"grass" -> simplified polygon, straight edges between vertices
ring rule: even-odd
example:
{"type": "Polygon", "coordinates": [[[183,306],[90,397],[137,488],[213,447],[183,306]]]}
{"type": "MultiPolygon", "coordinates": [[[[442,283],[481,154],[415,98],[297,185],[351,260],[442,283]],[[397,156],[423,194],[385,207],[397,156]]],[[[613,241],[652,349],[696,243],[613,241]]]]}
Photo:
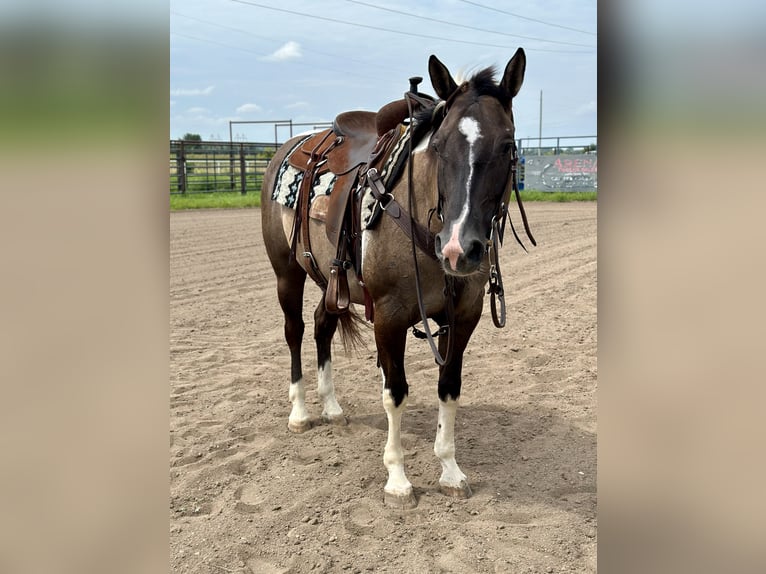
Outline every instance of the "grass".
{"type": "Polygon", "coordinates": [[[260,206],[260,193],[248,193],[244,195],[239,192],[215,192],[211,193],[200,193],[178,194],[170,195],[170,207],[171,211],[191,209],[234,208],[251,208],[260,206]]]}
{"type": "MultiPolygon", "coordinates": [[[[532,190],[525,190],[521,192],[521,197],[523,201],[569,202],[578,201],[597,201],[597,191],[573,192],[547,192],[532,190]]],[[[513,202],[514,198],[510,200],[513,202]]]]}
{"type": "MultiPolygon", "coordinates": [[[[240,208],[260,207],[260,194],[251,192],[243,195],[239,192],[213,192],[211,193],[198,193],[176,194],[170,195],[170,207],[171,211],[191,209],[240,208]]],[[[597,201],[597,192],[546,192],[531,190],[525,190],[521,192],[521,199],[527,202],[536,201],[559,202],[584,201],[597,201]]]]}
{"type": "MultiPolygon", "coordinates": [[[[232,177],[230,174],[217,174],[193,173],[186,176],[186,194],[203,193],[216,193],[220,190],[225,193],[238,192],[241,190],[241,180],[238,174],[232,177]]],[[[245,185],[248,192],[254,192],[260,189],[263,174],[247,174],[245,185]]],[[[179,180],[177,174],[171,174],[170,181],[170,191],[175,193],[178,189],[179,180]]]]}

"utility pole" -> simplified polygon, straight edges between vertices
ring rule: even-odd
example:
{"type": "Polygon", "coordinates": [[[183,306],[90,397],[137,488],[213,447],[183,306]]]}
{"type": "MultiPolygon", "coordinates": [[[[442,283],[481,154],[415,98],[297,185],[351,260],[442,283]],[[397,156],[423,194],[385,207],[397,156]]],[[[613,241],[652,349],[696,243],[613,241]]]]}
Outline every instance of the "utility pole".
{"type": "Polygon", "coordinates": [[[539,123],[539,132],[538,151],[538,155],[541,155],[541,151],[542,129],[542,125],[543,103],[543,92],[541,89],[540,94],[540,100],[539,123]]]}

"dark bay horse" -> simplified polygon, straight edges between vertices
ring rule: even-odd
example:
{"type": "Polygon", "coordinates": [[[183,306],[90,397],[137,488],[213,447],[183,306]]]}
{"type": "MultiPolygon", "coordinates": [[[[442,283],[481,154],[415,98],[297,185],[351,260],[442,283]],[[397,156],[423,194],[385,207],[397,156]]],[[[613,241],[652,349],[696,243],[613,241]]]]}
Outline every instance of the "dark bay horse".
{"type": "MultiPolygon", "coordinates": [[[[458,85],[446,67],[433,55],[429,61],[429,76],[440,101],[428,117],[418,119],[427,132],[409,156],[411,183],[403,176],[389,192],[401,205],[410,209],[412,218],[433,232],[433,254],[416,249],[392,217],[382,216],[376,226],[361,234],[361,270],[349,269],[349,286],[352,303],[365,304],[365,294],[357,276],[361,275],[374,309],[374,334],[383,382],[382,400],[388,421],[388,435],[383,458],[389,476],[383,492],[386,504],[398,507],[412,507],[418,504],[406,475],[400,435],[401,420],[408,395],[404,366],[405,346],[409,328],[421,320],[421,310],[440,325],[450,324],[449,333],[439,332],[438,350],[448,361],[439,367],[438,390],[439,408],[434,451],[443,466],[439,484],[445,494],[464,498],[472,495],[468,482],[455,459],[454,425],[459,397],[464,350],[480,318],[491,267],[490,255],[498,219],[509,200],[516,149],[512,102],[523,82],[526,62],[524,51],[520,48],[509,62],[499,83],[495,80],[493,68],[484,69],[458,85]],[[420,305],[415,282],[415,251],[422,295],[420,305]]],[[[304,258],[291,256],[291,236],[295,211],[271,198],[279,171],[301,136],[296,136],[277,151],[263,179],[262,214],[264,241],[277,278],[278,297],[285,319],[285,337],[291,353],[290,413],[287,426],[294,432],[303,432],[312,426],[306,407],[300,355],[304,326],[302,307],[306,271],[304,258]]],[[[347,422],[335,397],[331,365],[331,341],[339,322],[350,332],[359,327],[346,315],[329,313],[322,298],[315,311],[314,333],[318,364],[318,393],[323,403],[323,419],[343,425],[347,422]]],[[[335,253],[319,220],[307,221],[315,261],[326,276],[335,253]]]]}

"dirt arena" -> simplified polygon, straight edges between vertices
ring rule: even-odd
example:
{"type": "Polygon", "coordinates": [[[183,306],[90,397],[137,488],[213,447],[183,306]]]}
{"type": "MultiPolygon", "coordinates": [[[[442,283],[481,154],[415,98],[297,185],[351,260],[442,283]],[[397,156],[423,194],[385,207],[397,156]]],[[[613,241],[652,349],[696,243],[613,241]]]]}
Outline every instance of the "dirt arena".
{"type": "MultiPolygon", "coordinates": [[[[382,505],[386,473],[382,459],[387,429],[372,331],[367,331],[368,349],[357,357],[345,356],[339,343],[334,348],[333,366],[337,397],[351,423],[345,427],[320,424],[300,436],[288,432],[289,354],[283,338],[282,315],[277,302],[275,280],[262,245],[259,209],[173,212],[170,217],[170,561],[172,572],[261,574],[323,572],[479,573],[596,572],[596,421],[597,329],[596,203],[530,203],[525,206],[538,247],[525,254],[508,233],[501,257],[508,309],[507,327],[501,331],[492,326],[487,299],[483,318],[467,348],[456,430],[456,457],[475,494],[469,500],[448,499],[437,490],[441,466],[433,451],[437,413],[436,368],[426,341],[408,339],[407,366],[410,395],[402,426],[405,467],[420,502],[413,511],[394,511],[382,505]]],[[[311,321],[319,290],[306,288],[303,358],[308,407],[313,417],[320,417],[311,321]]]]}

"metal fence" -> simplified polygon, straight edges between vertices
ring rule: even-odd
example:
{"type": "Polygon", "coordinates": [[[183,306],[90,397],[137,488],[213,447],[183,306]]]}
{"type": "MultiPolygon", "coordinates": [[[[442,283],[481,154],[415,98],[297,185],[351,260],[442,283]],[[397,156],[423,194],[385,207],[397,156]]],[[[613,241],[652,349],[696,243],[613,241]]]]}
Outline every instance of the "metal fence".
{"type": "Polygon", "coordinates": [[[560,136],[536,138],[522,138],[518,139],[519,155],[549,155],[572,154],[588,154],[597,152],[597,135],[590,136],[560,136]]]}
{"type": "MultiPolygon", "coordinates": [[[[170,140],[170,194],[225,192],[255,193],[260,192],[264,173],[269,161],[278,147],[277,143],[225,142],[170,140]]],[[[580,191],[597,189],[597,136],[563,136],[540,138],[519,138],[518,145],[521,162],[520,175],[520,188],[546,191],[580,191]]]]}
{"type": "Polygon", "coordinates": [[[170,140],[170,194],[176,194],[221,192],[219,191],[247,193],[260,192],[263,176],[269,161],[277,149],[277,144],[267,143],[248,143],[214,142],[170,140]]]}

